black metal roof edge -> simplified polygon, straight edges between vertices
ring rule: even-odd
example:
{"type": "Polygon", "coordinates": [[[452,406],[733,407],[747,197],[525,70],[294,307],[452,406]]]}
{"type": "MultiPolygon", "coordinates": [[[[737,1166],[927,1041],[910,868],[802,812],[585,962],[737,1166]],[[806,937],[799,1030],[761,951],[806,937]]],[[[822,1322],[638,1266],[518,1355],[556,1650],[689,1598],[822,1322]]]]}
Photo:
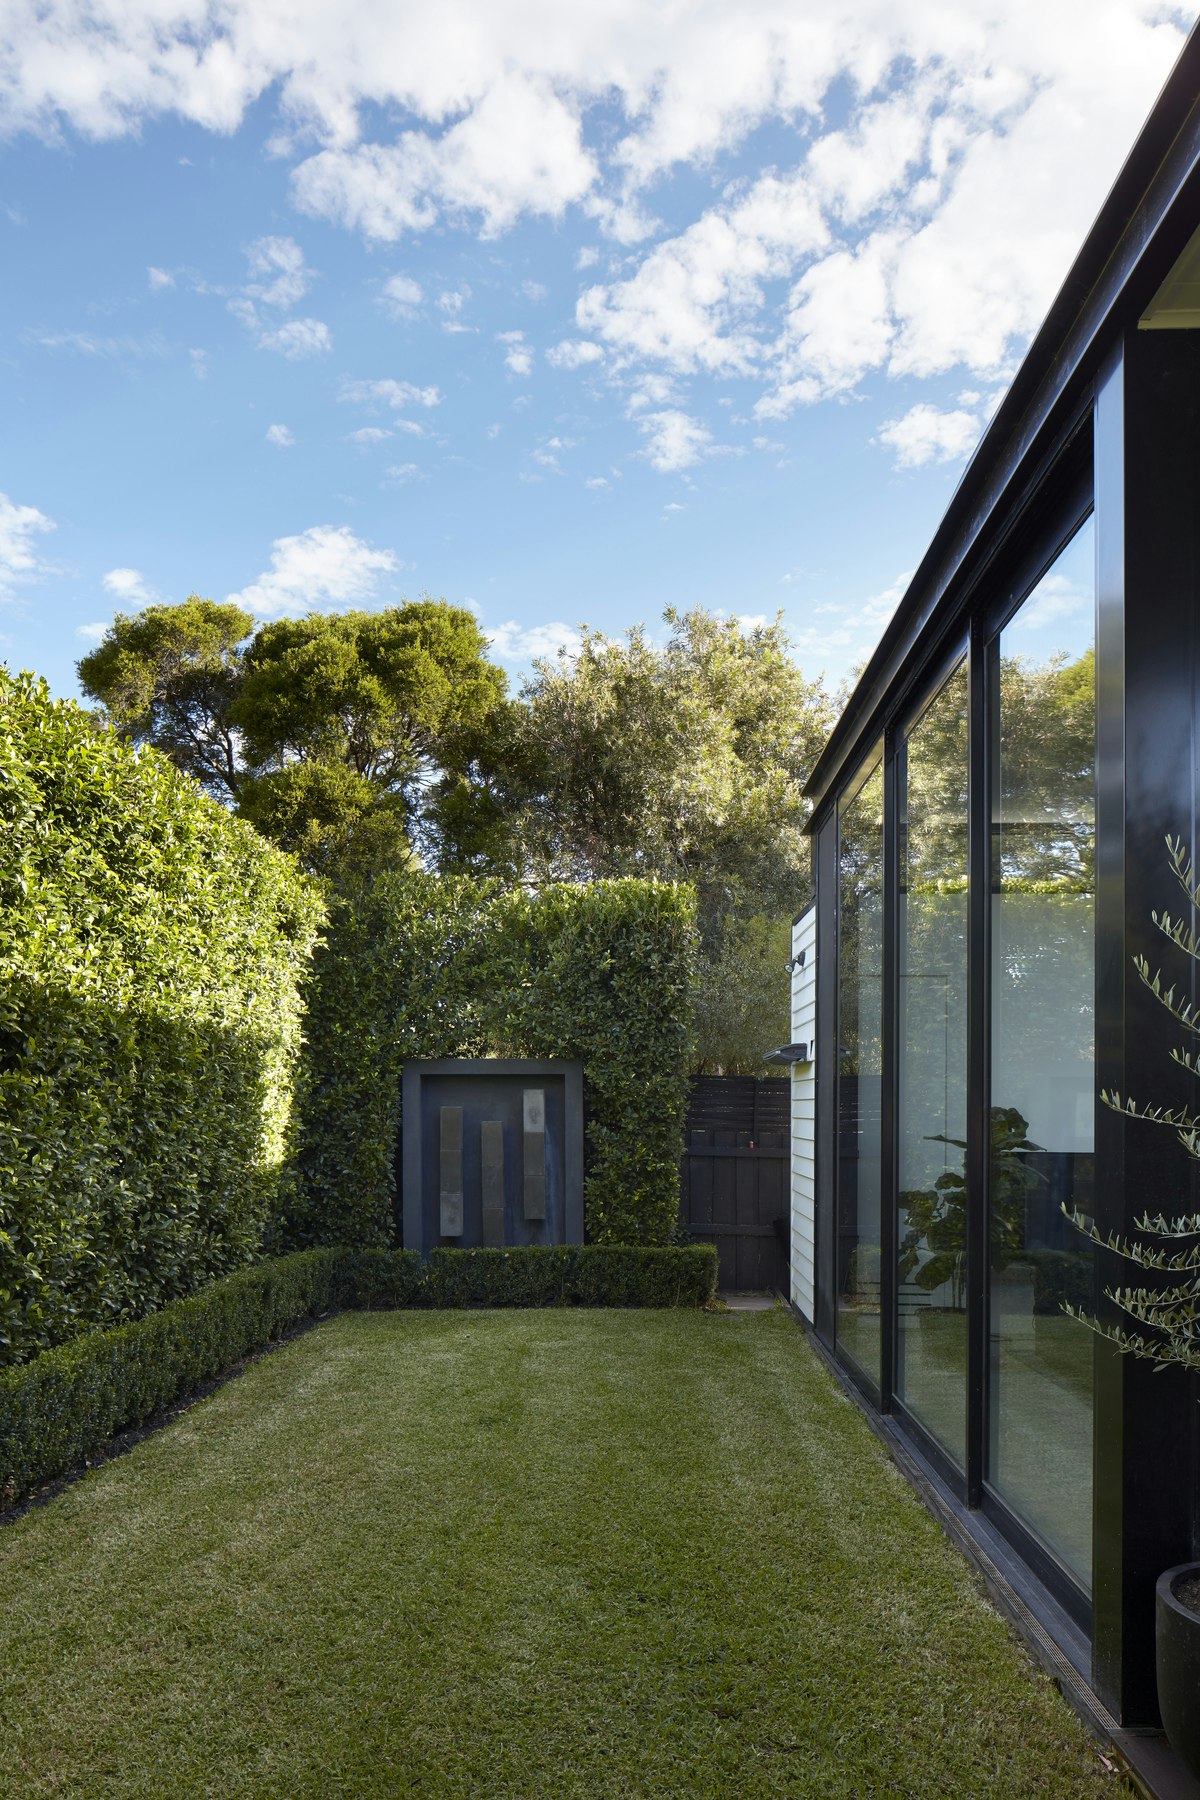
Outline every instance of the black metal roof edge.
{"type": "Polygon", "coordinates": [[[1103,359],[1104,347],[1097,342],[1187,182],[1200,168],[1200,22],[1193,29],[1002,402],[971,457],[928,548],[818,758],[803,791],[813,802],[813,825],[831,787],[874,720],[885,695],[936,611],[955,585],[966,558],[1011,489],[1012,483],[1069,393],[1103,359]]]}

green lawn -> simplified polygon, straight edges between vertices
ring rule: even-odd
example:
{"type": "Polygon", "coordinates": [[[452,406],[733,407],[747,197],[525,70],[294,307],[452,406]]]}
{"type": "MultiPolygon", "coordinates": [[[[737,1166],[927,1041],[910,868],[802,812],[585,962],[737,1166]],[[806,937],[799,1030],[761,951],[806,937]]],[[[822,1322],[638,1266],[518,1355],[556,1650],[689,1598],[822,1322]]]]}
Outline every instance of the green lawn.
{"type": "Polygon", "coordinates": [[[290,1343],[137,1448],[0,1532],[0,1793],[4,1796],[549,1796],[947,1796],[1093,1796],[1117,1793],[1075,1717],[1025,1657],[785,1313],[548,1312],[347,1314],[290,1343]]]}

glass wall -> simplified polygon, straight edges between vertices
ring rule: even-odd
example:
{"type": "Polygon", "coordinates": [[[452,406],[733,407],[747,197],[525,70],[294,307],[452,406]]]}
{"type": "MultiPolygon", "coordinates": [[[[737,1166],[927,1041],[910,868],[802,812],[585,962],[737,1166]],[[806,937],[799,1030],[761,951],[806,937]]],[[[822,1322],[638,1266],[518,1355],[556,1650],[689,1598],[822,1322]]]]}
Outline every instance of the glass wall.
{"type": "Polygon", "coordinates": [[[836,1211],[836,1343],[877,1385],[880,1381],[881,1339],[880,1304],[883,868],[883,781],[881,752],[876,754],[849,795],[840,803],[838,818],[838,1045],[836,1211]]]}
{"type": "Polygon", "coordinates": [[[989,1219],[988,1485],[1080,1581],[1090,1581],[1091,1504],[1092,1337],[1060,1311],[1063,1300],[1092,1304],[1093,1254],[1062,1214],[1063,1203],[1092,1212],[1094,1098],[1095,713],[1093,529],[1083,526],[992,644],[990,662],[992,705],[991,909],[991,1053],[989,1219]]]}
{"type": "Polygon", "coordinates": [[[898,1182],[896,1394],[959,1466],[964,1464],[966,1440],[967,1268],[968,1196],[966,1174],[967,1067],[968,679],[965,659],[951,674],[899,746],[897,970],[898,1182]]]}

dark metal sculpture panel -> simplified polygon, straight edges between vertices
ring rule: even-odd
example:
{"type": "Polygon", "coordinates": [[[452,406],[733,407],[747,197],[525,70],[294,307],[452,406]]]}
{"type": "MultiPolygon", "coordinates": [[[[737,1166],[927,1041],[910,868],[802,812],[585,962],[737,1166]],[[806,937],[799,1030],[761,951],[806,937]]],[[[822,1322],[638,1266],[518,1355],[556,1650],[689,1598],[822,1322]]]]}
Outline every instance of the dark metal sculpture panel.
{"type": "Polygon", "coordinates": [[[583,1242],[582,1174],[583,1170],[582,1067],[579,1063],[474,1059],[409,1063],[403,1075],[402,1180],[404,1246],[426,1253],[437,1244],[492,1247],[583,1242]]]}

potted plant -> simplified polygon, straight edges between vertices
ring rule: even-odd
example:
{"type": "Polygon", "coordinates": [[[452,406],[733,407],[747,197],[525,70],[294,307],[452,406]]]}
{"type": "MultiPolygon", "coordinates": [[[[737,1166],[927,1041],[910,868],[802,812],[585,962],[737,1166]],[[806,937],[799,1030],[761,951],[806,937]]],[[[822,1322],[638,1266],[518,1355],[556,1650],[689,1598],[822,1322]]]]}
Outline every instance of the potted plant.
{"type": "MultiPolygon", "coordinates": [[[[1065,1301],[1062,1309],[1124,1352],[1150,1361],[1159,1369],[1175,1366],[1200,1372],[1200,1215],[1173,1217],[1145,1215],[1136,1221],[1138,1240],[1102,1233],[1087,1215],[1064,1208],[1070,1220],[1095,1242],[1117,1253],[1151,1281],[1132,1286],[1106,1288],[1106,1295],[1140,1330],[1123,1324],[1107,1326],[1080,1307],[1065,1301]]],[[[1160,1710],[1168,1741],[1193,1774],[1200,1780],[1200,1561],[1168,1568],[1156,1583],[1156,1657],[1160,1710]]],[[[1200,1162],[1200,1117],[1186,1107],[1168,1108],[1144,1105],[1107,1089],[1099,1095],[1103,1104],[1125,1116],[1174,1129],[1186,1154],[1200,1162]]],[[[1161,974],[1141,955],[1133,959],[1141,982],[1186,1032],[1200,1039],[1200,1011],[1170,987],[1164,989],[1161,974]]],[[[1180,840],[1166,840],[1172,870],[1195,916],[1200,894],[1193,857],[1180,840]]],[[[1186,956],[1200,963],[1200,938],[1185,920],[1166,913],[1152,913],[1153,924],[1186,956]]],[[[1193,1076],[1200,1077],[1200,1052],[1176,1047],[1171,1059],[1193,1076]]]]}

